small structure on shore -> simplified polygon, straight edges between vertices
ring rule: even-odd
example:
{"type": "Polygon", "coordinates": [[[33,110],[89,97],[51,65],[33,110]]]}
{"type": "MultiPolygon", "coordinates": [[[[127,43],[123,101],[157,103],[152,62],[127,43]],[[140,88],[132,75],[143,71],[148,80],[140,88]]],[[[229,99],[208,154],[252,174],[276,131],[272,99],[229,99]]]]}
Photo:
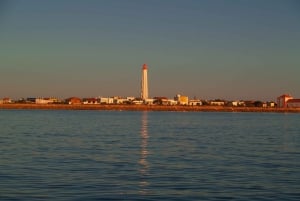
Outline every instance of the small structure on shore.
{"type": "Polygon", "coordinates": [[[13,103],[12,99],[11,99],[7,97],[6,97],[2,99],[0,99],[0,104],[6,104],[13,103]]]}
{"type": "Polygon", "coordinates": [[[194,100],[189,100],[189,105],[192,106],[201,106],[202,105],[202,101],[198,99],[192,99],[194,100]]]}
{"type": "Polygon", "coordinates": [[[80,98],[76,97],[71,97],[65,100],[67,101],[64,101],[68,104],[81,104],[82,102],[80,98]]]}
{"type": "Polygon", "coordinates": [[[174,98],[175,101],[177,101],[179,105],[188,105],[189,104],[189,100],[188,96],[183,96],[179,94],[177,94],[174,98]]]}
{"type": "Polygon", "coordinates": [[[99,99],[95,98],[83,98],[83,99],[82,103],[85,104],[100,104],[100,103],[99,99]]]}

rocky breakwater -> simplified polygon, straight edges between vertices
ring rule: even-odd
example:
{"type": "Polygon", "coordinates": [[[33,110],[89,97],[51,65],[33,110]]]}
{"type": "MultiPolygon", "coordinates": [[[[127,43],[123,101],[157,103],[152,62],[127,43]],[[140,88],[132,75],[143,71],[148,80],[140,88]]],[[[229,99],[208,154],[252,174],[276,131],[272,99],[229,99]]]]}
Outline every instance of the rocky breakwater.
{"type": "Polygon", "coordinates": [[[233,107],[211,106],[178,106],[180,105],[173,106],[151,105],[84,105],[80,104],[78,105],[56,104],[0,104],[0,109],[30,109],[53,110],[105,110],[128,111],[179,111],[202,112],[268,112],[291,113],[300,113],[300,108],[272,108],[250,107],[233,107]]]}

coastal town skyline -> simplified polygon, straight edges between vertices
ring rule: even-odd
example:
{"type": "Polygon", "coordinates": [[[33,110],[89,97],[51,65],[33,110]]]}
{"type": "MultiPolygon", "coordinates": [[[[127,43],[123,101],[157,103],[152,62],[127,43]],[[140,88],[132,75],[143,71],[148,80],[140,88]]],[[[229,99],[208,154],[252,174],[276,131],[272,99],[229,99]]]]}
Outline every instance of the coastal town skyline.
{"type": "Polygon", "coordinates": [[[268,107],[275,107],[278,103],[278,105],[286,107],[286,104],[290,99],[296,102],[296,107],[299,107],[300,99],[294,99],[291,95],[287,93],[273,99],[268,100],[256,99],[248,99],[250,100],[242,99],[230,99],[220,98],[208,99],[196,97],[197,96],[190,97],[186,95],[178,94],[172,97],[164,96],[149,96],[148,78],[148,65],[144,63],[141,68],[140,87],[139,92],[140,96],[121,96],[117,95],[113,96],[91,96],[87,97],[73,96],[66,98],[54,96],[45,97],[41,96],[30,96],[18,98],[3,97],[2,100],[0,96],[0,104],[7,103],[24,103],[47,104],[59,104],[63,103],[68,104],[134,104],[141,105],[139,104],[150,105],[186,105],[195,106],[208,105],[223,106],[227,106],[268,107]]]}
{"type": "Polygon", "coordinates": [[[284,94],[279,97],[275,98],[277,101],[272,100],[262,101],[261,99],[249,100],[238,99],[234,100],[228,100],[223,98],[207,99],[200,98],[195,96],[191,97],[181,94],[177,94],[172,98],[165,96],[157,96],[153,97],[149,96],[148,79],[148,65],[144,63],[141,68],[140,87],[140,96],[120,96],[118,95],[105,97],[103,96],[98,96],[82,97],[74,96],[66,98],[50,96],[52,97],[34,96],[24,97],[17,99],[11,99],[10,97],[6,97],[0,98],[0,104],[7,103],[24,103],[47,104],[59,104],[63,103],[68,104],[126,104],[165,105],[184,105],[199,106],[203,105],[230,106],[239,106],[272,107],[276,107],[276,102],[280,105],[286,107],[286,102],[290,99],[295,100],[297,107],[299,107],[300,99],[295,99],[289,94],[284,94]]]}
{"type": "Polygon", "coordinates": [[[25,1],[0,1],[0,44],[0,98],[9,97],[13,99],[32,97],[53,97],[66,98],[74,96],[83,97],[96,97],[129,96],[140,97],[140,68],[143,63],[149,64],[149,97],[173,97],[178,94],[205,99],[250,100],[275,101],[280,94],[289,94],[300,98],[300,81],[298,77],[300,73],[300,46],[299,3],[293,0],[283,1],[209,1],[205,0],[171,1],[118,1],[41,1],[29,0],[25,1]]]}

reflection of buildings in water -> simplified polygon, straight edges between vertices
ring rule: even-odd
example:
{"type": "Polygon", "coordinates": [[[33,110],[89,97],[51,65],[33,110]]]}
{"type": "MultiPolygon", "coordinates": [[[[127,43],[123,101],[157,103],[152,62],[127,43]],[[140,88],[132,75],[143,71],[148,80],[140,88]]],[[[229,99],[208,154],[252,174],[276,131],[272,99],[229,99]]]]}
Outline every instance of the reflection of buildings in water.
{"type": "Polygon", "coordinates": [[[140,133],[141,137],[141,150],[139,163],[140,165],[140,171],[139,169],[141,179],[139,183],[140,189],[141,187],[140,193],[143,194],[147,194],[147,187],[149,184],[146,179],[146,177],[148,173],[149,165],[147,159],[147,157],[149,153],[147,149],[149,135],[148,134],[148,116],[147,112],[143,112],[141,120],[142,120],[141,125],[141,129],[140,133]]]}

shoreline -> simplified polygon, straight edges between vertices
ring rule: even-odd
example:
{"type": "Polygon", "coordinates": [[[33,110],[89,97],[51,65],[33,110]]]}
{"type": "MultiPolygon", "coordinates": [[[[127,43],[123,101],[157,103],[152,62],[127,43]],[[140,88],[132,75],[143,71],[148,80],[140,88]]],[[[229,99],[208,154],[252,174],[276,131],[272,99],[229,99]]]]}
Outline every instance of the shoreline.
{"type": "Polygon", "coordinates": [[[251,107],[237,107],[215,106],[185,106],[177,105],[173,106],[151,105],[84,105],[80,104],[78,105],[56,104],[0,104],[0,110],[6,109],[9,110],[9,109],[32,110],[104,110],[127,111],[166,111],[201,112],[262,112],[285,113],[300,113],[300,108],[273,108],[251,107]]]}

